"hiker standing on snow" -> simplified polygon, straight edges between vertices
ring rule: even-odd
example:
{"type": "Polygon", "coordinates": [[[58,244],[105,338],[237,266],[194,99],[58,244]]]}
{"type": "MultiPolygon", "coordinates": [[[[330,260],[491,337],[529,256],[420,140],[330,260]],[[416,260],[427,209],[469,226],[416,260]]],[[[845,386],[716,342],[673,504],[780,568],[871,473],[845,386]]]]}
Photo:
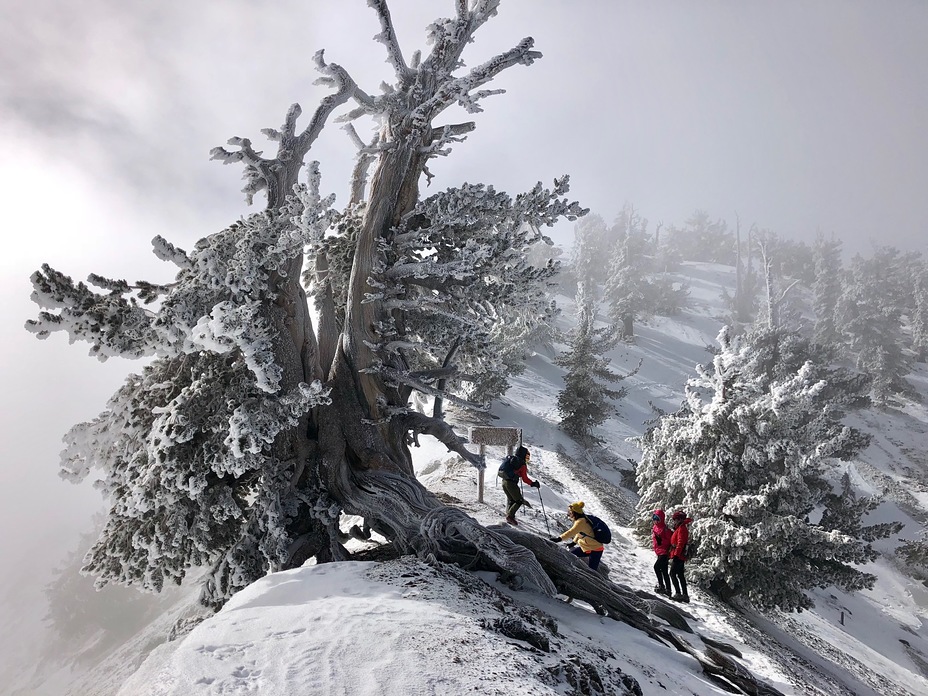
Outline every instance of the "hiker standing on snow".
{"type": "Polygon", "coordinates": [[[567,515],[573,522],[572,527],[561,535],[550,537],[551,541],[556,543],[571,538],[573,547],[569,552],[583,559],[588,559],[590,570],[596,570],[600,564],[604,549],[604,545],[595,539],[593,527],[584,512],[584,502],[580,501],[569,504],[567,515]]]}
{"type": "Polygon", "coordinates": [[[665,523],[665,511],[657,508],[652,515],[652,547],[657,556],[654,568],[658,583],[653,590],[669,597],[671,593],[671,582],[669,577],[668,570],[670,560],[671,532],[665,523]]]}
{"type": "Polygon", "coordinates": [[[686,559],[686,553],[689,535],[688,525],[692,522],[691,518],[686,517],[685,512],[677,509],[672,516],[672,523],[674,527],[671,539],[670,560],[671,566],[669,574],[672,581],[675,594],[670,598],[674,600],[689,603],[686,580],[684,573],[684,566],[686,559]]]}
{"type": "Polygon", "coordinates": [[[498,475],[502,480],[502,486],[507,499],[506,522],[514,526],[518,524],[515,518],[516,512],[524,505],[531,507],[524,498],[518,484],[519,479],[534,488],[540,488],[540,482],[531,480],[527,474],[527,465],[530,460],[530,454],[526,447],[520,445],[514,455],[510,455],[505,458],[499,470],[498,475]]]}

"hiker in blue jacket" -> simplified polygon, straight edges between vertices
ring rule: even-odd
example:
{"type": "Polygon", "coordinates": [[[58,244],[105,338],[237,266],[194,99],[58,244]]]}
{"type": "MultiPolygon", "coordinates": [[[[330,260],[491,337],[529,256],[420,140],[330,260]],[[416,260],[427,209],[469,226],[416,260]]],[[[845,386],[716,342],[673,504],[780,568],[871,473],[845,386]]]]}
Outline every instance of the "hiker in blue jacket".
{"type": "Polygon", "coordinates": [[[517,512],[523,505],[531,507],[524,498],[518,484],[519,479],[531,487],[540,488],[540,482],[531,480],[527,474],[527,466],[530,459],[530,454],[526,447],[520,445],[514,455],[510,455],[505,458],[499,470],[498,475],[502,480],[502,486],[507,499],[506,522],[514,526],[518,525],[515,516],[517,512]]]}
{"type": "Polygon", "coordinates": [[[572,538],[570,552],[582,559],[588,560],[590,569],[595,571],[599,567],[604,550],[604,545],[595,538],[593,527],[584,512],[584,502],[580,501],[569,504],[568,509],[568,518],[573,521],[572,527],[561,535],[549,538],[555,543],[572,538]]]}

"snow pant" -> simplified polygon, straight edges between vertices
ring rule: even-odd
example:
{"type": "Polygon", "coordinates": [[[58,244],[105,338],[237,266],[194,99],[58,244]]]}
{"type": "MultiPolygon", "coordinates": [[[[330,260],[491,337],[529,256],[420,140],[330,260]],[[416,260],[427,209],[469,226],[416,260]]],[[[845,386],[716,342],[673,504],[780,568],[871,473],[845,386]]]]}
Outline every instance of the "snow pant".
{"type": "Polygon", "coordinates": [[[684,596],[688,596],[687,586],[684,571],[685,561],[680,558],[673,558],[671,561],[671,566],[669,574],[673,584],[674,591],[678,594],[684,596]]]}
{"type": "Polygon", "coordinates": [[[599,567],[604,550],[604,549],[596,551],[586,552],[578,545],[570,550],[570,553],[582,559],[588,559],[590,569],[595,571],[599,567]]]}
{"type": "Polygon", "coordinates": [[[665,554],[666,555],[658,555],[654,568],[659,587],[663,588],[669,593],[671,589],[671,582],[668,574],[669,556],[665,554]]]}
{"type": "Polygon", "coordinates": [[[524,503],[524,499],[517,481],[513,481],[502,479],[502,486],[507,499],[507,504],[506,517],[514,518],[516,513],[524,503]]]}

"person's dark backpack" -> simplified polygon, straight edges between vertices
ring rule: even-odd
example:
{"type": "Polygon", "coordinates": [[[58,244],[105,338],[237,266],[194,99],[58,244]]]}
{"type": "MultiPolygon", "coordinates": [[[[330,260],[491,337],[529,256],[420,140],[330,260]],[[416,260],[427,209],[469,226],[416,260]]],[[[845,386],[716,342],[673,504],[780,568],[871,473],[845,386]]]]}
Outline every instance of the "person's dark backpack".
{"type": "Polygon", "coordinates": [[[593,538],[600,543],[605,544],[610,543],[612,538],[611,531],[604,521],[599,518],[592,515],[586,515],[586,518],[592,528],[593,534],[593,538]]]}
{"type": "Polygon", "coordinates": [[[518,479],[516,471],[520,466],[519,460],[513,455],[507,455],[504,459],[498,471],[498,476],[506,480],[513,481],[518,479]]]}
{"type": "Polygon", "coordinates": [[[694,540],[689,540],[684,548],[684,557],[688,560],[695,557],[698,553],[698,542],[694,540]]]}

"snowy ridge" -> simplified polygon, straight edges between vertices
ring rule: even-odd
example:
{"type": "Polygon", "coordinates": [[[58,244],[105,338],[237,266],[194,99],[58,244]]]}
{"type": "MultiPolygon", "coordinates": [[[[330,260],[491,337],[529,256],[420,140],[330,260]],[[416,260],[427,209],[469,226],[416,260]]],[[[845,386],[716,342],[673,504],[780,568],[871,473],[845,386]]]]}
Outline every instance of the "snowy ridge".
{"type": "MultiPolygon", "coordinates": [[[[400,558],[378,564],[358,562],[310,566],[269,576],[238,593],[223,610],[177,640],[160,645],[118,692],[121,696],[224,694],[526,694],[635,693],[631,677],[645,694],[726,694],[706,677],[694,660],[621,623],[596,615],[590,607],[508,590],[488,574],[472,575],[453,568],[444,573],[413,558],[400,558]],[[360,655],[355,645],[362,634],[368,647],[360,655]]],[[[530,475],[544,483],[540,491],[525,489],[531,508],[519,512],[520,527],[546,537],[567,529],[566,505],[578,499],[610,525],[614,537],[604,557],[614,580],[648,593],[654,584],[652,551],[639,545],[629,530],[635,496],[623,486],[639,453],[629,438],[642,433],[654,407],[674,411],[683,399],[683,385],[697,363],[705,362],[722,321],[722,291],[733,284],[733,269],[711,264],[685,264],[681,273],[692,289],[689,304],[680,315],[639,325],[635,344],[620,344],[611,355],[615,370],[627,373],[642,359],[640,372],[628,380],[629,394],[600,432],[606,443],[602,450],[582,451],[558,429],[555,402],[562,375],[549,354],[536,354],[495,409],[499,425],[519,425],[532,452],[530,475]]],[[[684,638],[697,645],[702,637],[730,645],[742,656],[737,661],[784,694],[894,694],[914,696],[928,692],[928,589],[903,574],[892,552],[898,542],[892,537],[877,544],[883,556],[865,569],[879,578],[873,589],[852,596],[835,590],[814,593],[816,608],[799,614],[740,614],[691,586],[690,623],[697,633],[684,638]]],[[[928,516],[927,457],[919,444],[928,428],[928,408],[907,401],[898,410],[858,413],[856,424],[874,435],[873,444],[847,468],[858,486],[887,497],[869,521],[901,520],[908,524],[900,536],[913,539],[928,516]]],[[[477,471],[428,437],[414,454],[421,481],[441,497],[486,524],[501,523],[505,501],[492,464],[504,453],[490,448],[484,503],[476,503],[477,471]]],[[[111,696],[117,681],[103,664],[67,692],[79,696],[111,696]]],[[[137,656],[164,640],[164,622],[125,648],[137,656]]],[[[922,365],[909,379],[922,395],[928,396],[928,374],[922,365]]],[[[574,307],[562,299],[561,328],[569,327],[574,307]]],[[[356,550],[380,548],[376,540],[353,543],[356,550]]]]}

